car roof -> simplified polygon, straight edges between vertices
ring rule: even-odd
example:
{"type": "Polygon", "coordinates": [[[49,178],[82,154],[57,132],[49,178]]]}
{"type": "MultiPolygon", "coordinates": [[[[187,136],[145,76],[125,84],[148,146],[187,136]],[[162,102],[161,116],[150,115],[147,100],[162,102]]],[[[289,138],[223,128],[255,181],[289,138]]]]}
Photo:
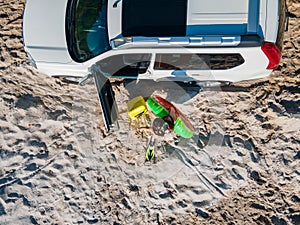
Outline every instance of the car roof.
{"type": "MultiPolygon", "coordinates": [[[[112,3],[116,0],[109,0],[108,13],[108,28],[110,40],[120,37],[124,37],[145,36],[150,37],[193,36],[196,34],[203,35],[219,35],[224,31],[232,35],[236,34],[241,35],[245,34],[247,30],[248,16],[249,7],[252,3],[259,2],[259,0],[224,0],[222,1],[216,0],[151,0],[153,1],[141,0],[137,1],[133,0],[122,1],[114,8],[112,3]],[[222,25],[226,25],[225,29],[222,25]]],[[[259,8],[254,15],[254,17],[259,17],[259,8]]]]}

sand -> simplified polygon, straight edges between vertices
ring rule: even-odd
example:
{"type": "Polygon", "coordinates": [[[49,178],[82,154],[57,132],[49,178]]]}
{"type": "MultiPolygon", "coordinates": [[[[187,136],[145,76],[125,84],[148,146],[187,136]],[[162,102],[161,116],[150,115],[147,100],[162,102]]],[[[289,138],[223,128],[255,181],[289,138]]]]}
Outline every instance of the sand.
{"type": "Polygon", "coordinates": [[[110,134],[105,131],[95,88],[92,81],[83,87],[41,74],[30,65],[23,48],[22,31],[22,13],[25,4],[25,0],[1,1],[0,18],[0,151],[0,224],[179,224],[300,224],[300,72],[300,3],[295,0],[286,1],[291,15],[288,32],[284,33],[283,57],[279,68],[265,79],[237,83],[226,89],[204,89],[183,87],[176,84],[161,84],[145,82],[132,83],[117,81],[113,83],[120,112],[120,131],[110,134]],[[196,134],[191,140],[182,140],[171,133],[163,138],[156,138],[155,161],[145,162],[146,137],[130,129],[125,102],[138,95],[146,97],[155,92],[171,101],[183,111],[195,126],[196,134]]]}

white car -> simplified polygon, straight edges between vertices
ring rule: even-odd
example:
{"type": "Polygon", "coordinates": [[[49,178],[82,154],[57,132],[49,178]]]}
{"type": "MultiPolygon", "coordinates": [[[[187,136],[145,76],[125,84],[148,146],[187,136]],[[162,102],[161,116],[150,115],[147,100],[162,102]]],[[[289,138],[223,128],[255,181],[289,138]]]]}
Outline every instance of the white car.
{"type": "MultiPolygon", "coordinates": [[[[208,81],[229,82],[261,78],[270,75],[273,69],[277,68],[281,57],[279,46],[282,40],[282,27],[284,27],[284,0],[150,0],[27,0],[24,13],[23,24],[24,46],[32,64],[40,71],[51,76],[59,76],[85,78],[91,71],[102,74],[97,78],[100,101],[105,111],[107,100],[103,99],[108,92],[113,96],[110,86],[103,78],[117,77],[116,78],[163,80],[204,83],[208,81]]],[[[108,110],[106,117],[110,117],[112,111],[108,110]]],[[[107,107],[112,108],[112,102],[107,107]]]]}
{"type": "Polygon", "coordinates": [[[277,48],[280,19],[283,13],[280,0],[138,0],[27,0],[24,13],[23,32],[25,50],[34,66],[42,72],[51,76],[62,76],[83,77],[89,73],[88,69],[96,63],[115,64],[119,67],[111,76],[128,78],[151,79],[155,80],[168,79],[180,81],[201,80],[228,81],[232,82],[266,77],[278,66],[281,56],[280,50],[277,48]]]}

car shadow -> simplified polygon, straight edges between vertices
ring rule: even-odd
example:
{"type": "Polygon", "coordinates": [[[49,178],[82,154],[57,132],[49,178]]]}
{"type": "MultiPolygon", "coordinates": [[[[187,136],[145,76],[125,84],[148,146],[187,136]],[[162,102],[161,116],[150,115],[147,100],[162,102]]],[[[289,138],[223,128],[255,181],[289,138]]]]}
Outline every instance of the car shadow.
{"type": "Polygon", "coordinates": [[[130,98],[133,98],[139,96],[148,97],[152,95],[155,91],[162,93],[166,93],[166,99],[179,104],[183,103],[196,96],[202,89],[201,87],[194,85],[188,85],[181,82],[177,82],[163,81],[158,82],[151,80],[124,80],[124,86],[127,91],[128,91],[130,98]]]}

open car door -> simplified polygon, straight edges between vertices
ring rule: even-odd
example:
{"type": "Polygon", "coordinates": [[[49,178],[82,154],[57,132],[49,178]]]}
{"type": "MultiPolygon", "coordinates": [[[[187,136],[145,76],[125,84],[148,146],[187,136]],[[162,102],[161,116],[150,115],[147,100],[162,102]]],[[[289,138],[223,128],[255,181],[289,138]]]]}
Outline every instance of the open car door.
{"type": "Polygon", "coordinates": [[[108,78],[105,77],[100,67],[96,65],[95,65],[91,67],[90,71],[94,77],[97,90],[99,99],[101,106],[103,114],[102,114],[107,131],[115,131],[119,129],[118,118],[119,114],[115,99],[115,95],[113,91],[112,86],[108,78]]]}

